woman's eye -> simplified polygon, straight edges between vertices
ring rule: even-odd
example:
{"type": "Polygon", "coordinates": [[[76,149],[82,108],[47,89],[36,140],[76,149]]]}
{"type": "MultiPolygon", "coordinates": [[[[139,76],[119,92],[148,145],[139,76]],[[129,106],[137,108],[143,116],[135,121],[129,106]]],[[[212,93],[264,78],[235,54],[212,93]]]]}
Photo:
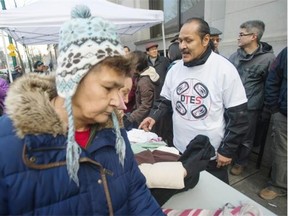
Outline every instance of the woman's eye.
{"type": "Polygon", "coordinates": [[[103,87],[108,91],[110,91],[114,88],[109,87],[103,87]]]}

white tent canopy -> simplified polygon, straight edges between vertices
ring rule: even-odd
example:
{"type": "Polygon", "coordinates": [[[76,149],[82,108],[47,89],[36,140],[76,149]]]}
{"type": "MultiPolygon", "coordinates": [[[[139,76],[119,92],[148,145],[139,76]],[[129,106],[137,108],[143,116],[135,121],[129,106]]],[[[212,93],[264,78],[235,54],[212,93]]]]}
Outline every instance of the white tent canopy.
{"type": "Polygon", "coordinates": [[[118,33],[121,35],[131,35],[140,30],[146,28],[148,28],[157,24],[162,23],[162,30],[164,45],[165,48],[165,38],[163,25],[164,17],[163,11],[157,10],[152,10],[138,9],[127,7],[109,2],[104,0],[40,0],[24,7],[1,11],[0,18],[0,28],[9,34],[15,41],[25,45],[57,44],[58,40],[59,28],[63,23],[71,18],[70,14],[73,7],[79,4],[87,5],[90,9],[93,16],[99,16],[111,21],[116,25],[118,33]]]}

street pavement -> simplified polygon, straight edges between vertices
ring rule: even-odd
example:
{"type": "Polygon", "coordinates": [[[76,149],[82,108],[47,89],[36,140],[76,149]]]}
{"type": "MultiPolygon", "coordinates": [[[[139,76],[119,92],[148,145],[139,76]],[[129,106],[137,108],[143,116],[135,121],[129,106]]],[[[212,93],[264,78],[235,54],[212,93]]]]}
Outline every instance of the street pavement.
{"type": "Polygon", "coordinates": [[[266,186],[267,182],[269,179],[271,159],[270,152],[270,148],[269,143],[266,142],[266,144],[262,162],[260,169],[256,169],[256,164],[258,156],[257,152],[259,151],[256,147],[250,157],[249,166],[244,170],[242,174],[238,176],[234,176],[229,173],[229,177],[230,185],[234,188],[268,209],[277,215],[282,216],[287,216],[287,197],[278,197],[272,200],[264,200],[258,196],[259,191],[266,186]]]}

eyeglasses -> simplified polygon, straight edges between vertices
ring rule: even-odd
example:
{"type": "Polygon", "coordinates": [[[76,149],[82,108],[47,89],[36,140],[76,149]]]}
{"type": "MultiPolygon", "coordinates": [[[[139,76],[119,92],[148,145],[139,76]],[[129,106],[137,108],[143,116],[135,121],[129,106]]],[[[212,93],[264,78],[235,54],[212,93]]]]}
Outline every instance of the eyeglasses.
{"type": "Polygon", "coordinates": [[[255,33],[246,33],[248,34],[243,33],[239,33],[239,37],[247,36],[252,35],[255,33]]]}

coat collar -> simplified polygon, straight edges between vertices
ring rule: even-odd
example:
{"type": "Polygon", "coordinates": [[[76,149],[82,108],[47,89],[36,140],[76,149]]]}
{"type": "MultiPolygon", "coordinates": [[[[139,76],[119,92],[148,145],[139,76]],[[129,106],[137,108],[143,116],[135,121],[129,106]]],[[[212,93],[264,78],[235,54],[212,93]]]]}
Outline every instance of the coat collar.
{"type": "MultiPolygon", "coordinates": [[[[17,135],[22,138],[29,134],[36,135],[46,133],[54,136],[59,135],[66,135],[67,131],[67,126],[59,117],[50,102],[57,94],[55,76],[30,73],[21,77],[10,86],[5,101],[6,112],[10,119],[11,119],[16,130],[17,135]]],[[[113,128],[112,120],[110,119],[107,123],[98,126],[98,130],[105,128],[113,128]]],[[[118,115],[118,119],[120,120],[120,115],[118,115]]]]}

